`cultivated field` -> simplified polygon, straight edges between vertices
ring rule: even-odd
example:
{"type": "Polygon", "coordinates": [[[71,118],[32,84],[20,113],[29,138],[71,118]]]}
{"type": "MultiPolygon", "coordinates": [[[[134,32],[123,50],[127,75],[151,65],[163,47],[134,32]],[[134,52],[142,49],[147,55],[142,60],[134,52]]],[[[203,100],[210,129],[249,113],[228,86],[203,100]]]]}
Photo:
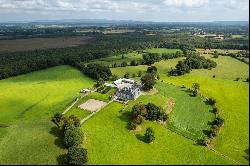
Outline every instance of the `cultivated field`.
{"type": "Polygon", "coordinates": [[[94,83],[93,81],[85,76],[79,71],[71,67],[65,66],[62,66],[53,68],[15,77],[0,81],[0,121],[1,125],[6,127],[0,127],[0,164],[56,164],[60,163],[60,156],[67,152],[61,147],[62,143],[58,140],[56,127],[51,121],[51,117],[57,112],[63,112],[65,108],[71,104],[74,98],[78,96],[80,89],[85,88],[92,87],[94,83]]]}
{"type": "Polygon", "coordinates": [[[9,52],[26,51],[40,49],[58,48],[71,47],[87,44],[86,43],[90,42],[91,38],[90,38],[86,36],[79,36],[77,37],[66,37],[46,38],[36,38],[26,39],[6,40],[0,40],[0,52],[9,52]]]}

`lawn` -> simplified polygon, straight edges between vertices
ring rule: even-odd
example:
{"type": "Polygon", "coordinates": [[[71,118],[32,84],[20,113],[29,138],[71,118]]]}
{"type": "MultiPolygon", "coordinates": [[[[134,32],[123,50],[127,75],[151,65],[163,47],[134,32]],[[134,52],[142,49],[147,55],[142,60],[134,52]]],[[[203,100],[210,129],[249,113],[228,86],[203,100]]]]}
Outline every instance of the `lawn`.
{"type": "Polygon", "coordinates": [[[92,80],[84,76],[80,71],[68,66],[59,66],[61,67],[56,67],[11,78],[0,81],[0,119],[1,125],[9,126],[6,128],[0,128],[0,164],[58,164],[58,157],[66,152],[59,146],[60,142],[55,135],[54,129],[55,125],[51,122],[51,117],[57,112],[63,112],[66,107],[70,105],[75,98],[79,95],[79,89],[91,87],[94,83],[92,80]]]}

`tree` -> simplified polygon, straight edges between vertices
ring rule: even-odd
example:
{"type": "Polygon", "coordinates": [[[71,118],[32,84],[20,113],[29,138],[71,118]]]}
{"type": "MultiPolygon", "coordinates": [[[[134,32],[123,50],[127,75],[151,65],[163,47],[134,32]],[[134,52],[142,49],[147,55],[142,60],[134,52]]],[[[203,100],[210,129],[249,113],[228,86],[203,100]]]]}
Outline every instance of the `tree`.
{"type": "Polygon", "coordinates": [[[127,72],[124,76],[124,78],[129,79],[130,78],[130,74],[128,73],[127,72]]]}
{"type": "Polygon", "coordinates": [[[115,81],[118,80],[118,76],[117,75],[112,75],[111,80],[111,81],[115,81]]]}
{"type": "Polygon", "coordinates": [[[216,100],[213,98],[209,98],[207,101],[209,105],[215,105],[216,104],[216,100]]]}
{"type": "Polygon", "coordinates": [[[155,139],[154,132],[152,128],[147,128],[146,132],[144,136],[145,136],[145,141],[146,143],[150,143],[154,141],[155,139]]]}
{"type": "Polygon", "coordinates": [[[142,75],[142,71],[138,71],[138,77],[141,77],[142,75]]]}
{"type": "Polygon", "coordinates": [[[155,64],[154,63],[159,61],[160,59],[160,55],[156,53],[145,53],[147,54],[143,54],[143,60],[144,64],[149,65],[155,64]]]}
{"type": "Polygon", "coordinates": [[[132,66],[138,66],[138,62],[136,60],[132,60],[130,64],[132,66]]]}
{"type": "Polygon", "coordinates": [[[86,149],[75,147],[70,147],[68,150],[67,157],[67,161],[69,165],[84,165],[88,160],[88,154],[86,149]]]}
{"type": "Polygon", "coordinates": [[[99,78],[96,82],[95,87],[100,87],[104,85],[105,83],[105,81],[101,78],[99,78]]]}
{"type": "Polygon", "coordinates": [[[156,82],[155,76],[152,74],[148,73],[144,75],[141,79],[142,85],[143,83],[143,89],[147,91],[153,89],[154,86],[156,82]]]}
{"type": "Polygon", "coordinates": [[[80,125],[80,119],[77,117],[73,115],[72,115],[68,117],[63,117],[60,123],[60,128],[64,134],[64,132],[65,132],[68,126],[70,126],[74,125],[75,127],[79,127],[80,125]]]}
{"type": "Polygon", "coordinates": [[[198,96],[199,95],[200,85],[201,84],[195,83],[194,83],[192,87],[193,87],[193,96],[198,96]]]}
{"type": "Polygon", "coordinates": [[[66,131],[64,133],[64,141],[66,146],[69,147],[76,146],[80,145],[83,141],[84,135],[80,128],[78,127],[76,127],[73,125],[69,126],[67,126],[66,131]]]}
{"type": "Polygon", "coordinates": [[[125,61],[121,63],[121,67],[125,67],[128,66],[127,62],[125,61]]]}
{"type": "Polygon", "coordinates": [[[60,122],[61,122],[63,118],[63,114],[59,113],[56,113],[52,119],[53,122],[59,127],[60,126],[60,122]]]}
{"type": "Polygon", "coordinates": [[[214,51],[213,58],[218,58],[219,56],[219,55],[218,51],[214,51]]]}
{"type": "Polygon", "coordinates": [[[105,66],[98,64],[88,64],[85,68],[84,66],[83,72],[88,76],[94,79],[99,79],[108,80],[112,75],[110,68],[109,68],[106,66],[105,66]]]}
{"type": "Polygon", "coordinates": [[[153,66],[149,66],[147,70],[147,73],[150,73],[156,76],[157,72],[157,67],[153,66]]]}

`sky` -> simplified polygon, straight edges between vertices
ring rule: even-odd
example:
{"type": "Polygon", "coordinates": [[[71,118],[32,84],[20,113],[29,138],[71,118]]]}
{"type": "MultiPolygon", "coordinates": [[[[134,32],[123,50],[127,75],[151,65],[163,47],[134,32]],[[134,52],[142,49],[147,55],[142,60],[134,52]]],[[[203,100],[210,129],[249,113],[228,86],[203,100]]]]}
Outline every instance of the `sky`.
{"type": "Polygon", "coordinates": [[[17,21],[51,20],[74,19],[98,19],[121,20],[153,21],[168,22],[196,22],[219,21],[249,21],[249,0],[0,0],[0,22],[17,21]]]}

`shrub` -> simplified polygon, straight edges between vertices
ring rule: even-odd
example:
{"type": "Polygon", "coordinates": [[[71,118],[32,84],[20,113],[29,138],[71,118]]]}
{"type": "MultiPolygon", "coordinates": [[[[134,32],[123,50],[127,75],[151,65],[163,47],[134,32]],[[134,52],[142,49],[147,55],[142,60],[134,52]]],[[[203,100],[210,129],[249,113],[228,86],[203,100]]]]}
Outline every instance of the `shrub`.
{"type": "Polygon", "coordinates": [[[67,157],[67,161],[69,165],[83,165],[88,161],[88,157],[87,150],[82,148],[72,147],[71,146],[68,150],[67,157]]]}
{"type": "Polygon", "coordinates": [[[209,105],[215,105],[216,104],[216,100],[213,98],[209,98],[207,101],[209,105]]]}
{"type": "Polygon", "coordinates": [[[142,71],[139,71],[138,73],[138,77],[141,77],[142,75],[142,71]]]}
{"type": "Polygon", "coordinates": [[[214,121],[213,120],[213,124],[219,127],[223,126],[224,122],[224,119],[220,118],[221,117],[216,117],[214,121]]]}
{"type": "Polygon", "coordinates": [[[66,146],[69,147],[76,146],[80,145],[83,141],[84,135],[80,128],[78,127],[76,127],[73,125],[69,126],[67,126],[65,131],[64,134],[64,141],[66,146]]]}
{"type": "Polygon", "coordinates": [[[152,128],[147,128],[146,132],[144,136],[145,136],[145,141],[146,143],[150,143],[154,141],[155,139],[154,132],[152,128]]]}
{"type": "Polygon", "coordinates": [[[194,83],[192,87],[193,87],[193,96],[198,96],[199,95],[200,85],[201,84],[195,83],[194,83]]]}

